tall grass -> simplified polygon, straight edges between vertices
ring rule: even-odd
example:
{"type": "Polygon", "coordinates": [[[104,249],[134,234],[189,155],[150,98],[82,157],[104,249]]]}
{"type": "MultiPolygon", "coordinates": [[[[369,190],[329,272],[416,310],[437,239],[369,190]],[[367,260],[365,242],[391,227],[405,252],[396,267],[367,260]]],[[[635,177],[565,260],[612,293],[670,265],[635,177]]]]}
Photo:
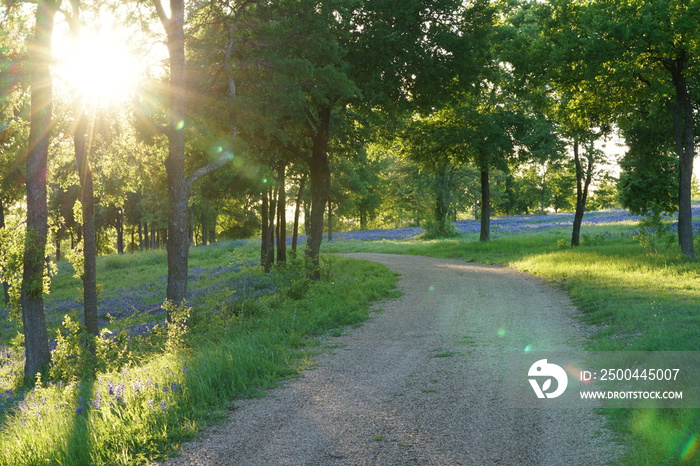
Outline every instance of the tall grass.
{"type": "MultiPolygon", "coordinates": [[[[266,294],[249,302],[245,315],[238,310],[215,307],[197,310],[197,321],[186,333],[165,329],[167,342],[134,362],[115,370],[98,373],[97,377],[62,381],[41,382],[33,390],[12,394],[13,401],[5,407],[0,434],[0,465],[39,464],[83,465],[88,464],[145,464],[172,452],[180,442],[191,437],[201,427],[222,417],[236,397],[255,396],[296,371],[312,353],[318,337],[337,327],[360,322],[368,317],[370,301],[390,294],[397,280],[394,274],[378,264],[333,256],[323,261],[323,280],[314,284],[306,281],[303,269],[293,265],[279,268],[274,275],[279,286],[277,292],[266,294]]],[[[155,267],[151,254],[145,254],[143,264],[139,264],[140,255],[129,256],[134,267],[155,267]]],[[[226,261],[220,249],[218,254],[206,253],[200,264],[226,261]]],[[[107,267],[120,273],[133,269],[120,266],[122,258],[106,260],[107,267]]]]}

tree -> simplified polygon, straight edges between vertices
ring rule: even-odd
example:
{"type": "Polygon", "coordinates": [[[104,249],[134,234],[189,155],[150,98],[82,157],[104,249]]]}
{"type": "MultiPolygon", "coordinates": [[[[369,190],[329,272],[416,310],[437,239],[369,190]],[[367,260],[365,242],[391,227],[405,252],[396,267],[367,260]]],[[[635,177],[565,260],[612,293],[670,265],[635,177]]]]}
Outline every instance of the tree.
{"type": "Polygon", "coordinates": [[[634,121],[624,123],[623,132],[628,148],[620,164],[622,170],[619,182],[620,202],[633,213],[645,215],[649,214],[658,215],[678,211],[678,158],[674,151],[672,133],[671,116],[666,112],[656,114],[640,111],[634,121]]]}
{"type": "MultiPolygon", "coordinates": [[[[95,107],[88,109],[89,103],[76,87],[71,90],[73,103],[74,119],[73,136],[76,166],[82,190],[80,199],[82,208],[83,268],[81,277],[83,285],[84,322],[88,333],[94,336],[98,336],[99,330],[97,312],[96,234],[95,215],[95,204],[93,184],[93,176],[87,139],[88,135],[89,111],[92,110],[94,119],[95,107]]],[[[71,13],[68,17],[72,35],[76,43],[81,40],[81,20],[80,16],[81,4],[80,0],[71,0],[71,13]]]]}
{"type": "Polygon", "coordinates": [[[12,245],[17,242],[14,237],[16,232],[10,231],[6,221],[6,215],[9,207],[21,197],[25,180],[25,175],[21,162],[23,154],[26,150],[28,123],[23,116],[27,102],[27,81],[26,70],[21,66],[26,56],[26,37],[29,33],[25,29],[30,22],[19,8],[11,8],[6,6],[0,17],[0,62],[5,65],[0,67],[0,234],[3,238],[0,268],[3,298],[6,306],[10,305],[10,277],[13,273],[10,256],[14,251],[12,245]]]}
{"type": "Polygon", "coordinates": [[[586,60],[582,55],[583,46],[581,28],[582,9],[578,2],[560,1],[548,3],[533,2],[517,4],[509,10],[505,34],[513,39],[503,47],[517,74],[528,87],[542,89],[534,100],[539,109],[556,121],[560,136],[567,140],[571,150],[576,181],[576,199],[571,241],[572,246],[579,246],[580,231],[591,184],[597,167],[604,158],[604,154],[594,148],[594,141],[610,132],[611,112],[609,100],[602,97],[608,95],[597,82],[581,71],[586,60]]]}
{"type": "Polygon", "coordinates": [[[186,156],[185,134],[188,88],[186,80],[185,37],[184,27],[185,21],[185,9],[184,0],[170,0],[170,11],[168,16],[161,0],[152,0],[166,34],[169,59],[169,73],[168,95],[169,101],[167,109],[168,123],[164,130],[168,139],[168,155],[165,163],[168,186],[168,231],[166,244],[168,257],[168,270],[167,299],[178,305],[186,299],[187,293],[189,245],[188,226],[189,218],[188,201],[193,183],[227,163],[231,154],[224,154],[214,163],[206,165],[187,175],[185,166],[186,156]]]}
{"type": "Polygon", "coordinates": [[[50,74],[52,37],[55,17],[60,3],[54,0],[37,0],[34,35],[29,46],[31,58],[30,78],[31,88],[31,115],[29,141],[26,165],[27,211],[27,225],[24,255],[24,266],[21,293],[22,314],[25,339],[25,348],[26,358],[24,370],[25,381],[32,382],[37,374],[51,361],[43,303],[45,259],[47,232],[47,163],[52,114],[52,79],[50,74]]]}
{"type": "Polygon", "coordinates": [[[365,147],[359,148],[355,154],[348,153],[345,157],[337,157],[331,161],[331,169],[337,175],[333,178],[331,199],[338,205],[338,214],[342,216],[353,217],[358,221],[360,231],[367,229],[369,221],[376,217],[382,199],[378,191],[380,182],[379,177],[382,166],[380,161],[369,159],[365,147]]]}
{"type": "Polygon", "coordinates": [[[603,0],[603,1],[587,3],[580,30],[585,33],[586,49],[594,69],[588,73],[605,82],[609,88],[626,97],[615,100],[619,113],[624,116],[643,102],[666,110],[671,115],[675,153],[678,160],[678,237],[681,253],[690,258],[695,258],[692,227],[691,188],[696,132],[697,94],[698,58],[699,50],[697,46],[700,37],[695,19],[700,15],[700,2],[694,1],[668,0],[649,2],[603,0]]]}
{"type": "Polygon", "coordinates": [[[307,253],[317,267],[330,183],[329,152],[340,122],[361,110],[369,114],[379,109],[393,112],[392,117],[418,105],[429,107],[448,97],[457,73],[475,68],[472,57],[477,44],[487,2],[481,1],[467,7],[455,0],[395,2],[391,1],[313,2],[306,0],[289,0],[270,5],[259,3],[246,10],[245,28],[241,29],[239,59],[235,68],[238,77],[241,114],[257,116],[242,119],[242,126],[247,121],[253,122],[254,128],[240,128],[242,137],[274,139],[308,166],[311,201],[310,224],[307,253]]]}

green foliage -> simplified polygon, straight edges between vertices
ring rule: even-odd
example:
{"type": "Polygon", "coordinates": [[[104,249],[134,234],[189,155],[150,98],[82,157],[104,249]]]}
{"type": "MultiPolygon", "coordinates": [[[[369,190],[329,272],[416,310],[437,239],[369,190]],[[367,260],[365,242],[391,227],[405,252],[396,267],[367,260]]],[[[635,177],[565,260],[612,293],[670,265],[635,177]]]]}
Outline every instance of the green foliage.
{"type": "Polygon", "coordinates": [[[602,179],[598,184],[597,188],[592,194],[587,204],[587,209],[592,211],[608,209],[620,206],[620,202],[618,188],[618,181],[609,175],[604,175],[602,179]]]}
{"type": "Polygon", "coordinates": [[[625,131],[626,138],[629,149],[620,162],[620,166],[622,170],[618,186],[621,204],[633,213],[642,214],[649,212],[656,214],[677,212],[678,208],[678,173],[679,165],[678,158],[673,151],[673,139],[667,115],[648,116],[646,120],[638,120],[629,124],[625,131]]]}
{"type": "Polygon", "coordinates": [[[422,238],[427,240],[458,237],[459,235],[453,223],[447,219],[428,219],[422,225],[425,231],[422,238]]]}
{"type": "Polygon", "coordinates": [[[657,212],[652,212],[647,214],[639,223],[639,232],[633,236],[633,239],[641,245],[648,254],[656,254],[663,250],[668,251],[673,244],[677,242],[677,236],[672,233],[672,228],[670,222],[657,212]]]}
{"type": "Polygon", "coordinates": [[[98,372],[117,371],[134,360],[132,349],[136,342],[129,339],[127,332],[121,332],[113,339],[111,330],[103,329],[97,337],[90,335],[82,324],[67,314],[62,321],[62,327],[56,331],[56,345],[52,352],[52,361],[49,370],[49,380],[66,382],[91,379],[98,372]]]}
{"type": "Polygon", "coordinates": [[[52,351],[52,361],[48,376],[53,380],[61,380],[65,381],[80,380],[94,376],[97,363],[95,355],[90,349],[95,343],[85,329],[76,321],[66,314],[62,322],[63,329],[56,332],[56,347],[52,351]]]}
{"type": "MultiPolygon", "coordinates": [[[[9,284],[10,303],[7,303],[13,308],[18,309],[19,304],[23,261],[23,250],[24,232],[20,226],[20,221],[19,216],[12,216],[11,219],[7,216],[5,228],[0,228],[0,283],[5,283],[9,284]]],[[[0,303],[5,304],[3,300],[0,303]]]]}
{"type": "Polygon", "coordinates": [[[169,353],[175,353],[183,351],[185,347],[185,340],[188,330],[188,323],[192,309],[191,307],[187,307],[185,302],[175,305],[167,299],[162,306],[166,311],[168,318],[166,325],[166,339],[165,350],[169,353]]]}

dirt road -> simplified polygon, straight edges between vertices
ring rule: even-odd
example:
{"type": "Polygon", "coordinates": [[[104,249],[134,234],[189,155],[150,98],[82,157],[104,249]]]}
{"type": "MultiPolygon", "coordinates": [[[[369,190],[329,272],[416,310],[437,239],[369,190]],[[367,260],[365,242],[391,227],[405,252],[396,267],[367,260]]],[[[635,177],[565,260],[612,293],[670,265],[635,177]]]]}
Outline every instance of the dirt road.
{"type": "Polygon", "coordinates": [[[357,465],[361,464],[394,465],[417,464],[454,465],[598,465],[613,461],[616,449],[599,416],[590,411],[515,409],[506,403],[507,353],[529,347],[535,350],[565,350],[579,348],[586,337],[586,328],[575,320],[577,312],[564,294],[527,275],[511,269],[416,256],[355,254],[350,256],[381,262],[402,276],[399,286],[404,293],[401,299],[379,303],[380,312],[360,328],[350,330],[344,336],[326,341],[335,348],[318,357],[318,366],[261,399],[241,400],[227,422],[183,447],[181,457],[172,459],[170,464],[225,465],[357,465]]]}

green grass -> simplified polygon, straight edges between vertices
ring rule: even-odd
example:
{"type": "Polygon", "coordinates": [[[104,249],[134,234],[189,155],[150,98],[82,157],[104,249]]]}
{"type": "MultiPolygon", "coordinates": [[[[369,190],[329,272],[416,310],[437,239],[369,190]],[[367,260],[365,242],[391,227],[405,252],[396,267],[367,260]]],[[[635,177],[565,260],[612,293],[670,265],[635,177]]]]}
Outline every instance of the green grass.
{"type": "MultiPolygon", "coordinates": [[[[440,258],[458,258],[469,261],[510,266],[543,278],[554,286],[564,289],[583,313],[583,321],[593,325],[593,338],[586,349],[596,351],[700,351],[700,261],[689,261],[679,255],[675,246],[662,248],[659,253],[650,253],[628,235],[637,225],[625,223],[584,227],[581,247],[569,247],[570,230],[554,229],[541,233],[525,235],[503,235],[484,244],[472,237],[428,241],[412,240],[365,243],[349,242],[326,245],[324,250],[338,252],[368,252],[423,255],[440,258]]],[[[611,427],[622,436],[627,447],[623,462],[629,465],[665,465],[700,464],[700,409],[619,409],[605,411],[611,427]]]]}
{"type": "MultiPolygon", "coordinates": [[[[142,356],[121,370],[101,373],[95,381],[46,384],[24,395],[22,409],[5,414],[1,435],[0,464],[138,464],[161,458],[202,427],[223,417],[237,396],[256,396],[305,365],[315,350],[316,335],[339,334],[344,326],[357,324],[367,317],[369,301],[389,294],[397,278],[380,265],[333,256],[324,256],[323,281],[307,288],[292,265],[277,272],[286,291],[254,301],[244,312],[218,312],[214,306],[194,310],[196,324],[176,351],[167,349],[166,335],[142,343],[142,356]],[[99,392],[100,410],[93,409],[99,392]],[[118,398],[115,387],[124,386],[118,398]]],[[[484,244],[471,237],[446,240],[419,241],[341,242],[324,245],[324,252],[374,252],[423,255],[511,266],[532,273],[565,290],[583,312],[583,320],[593,325],[594,336],[587,350],[632,350],[699,351],[700,347],[700,263],[686,261],[672,249],[651,255],[627,235],[636,225],[629,223],[584,227],[582,247],[568,248],[569,229],[554,229],[524,236],[503,234],[484,244]]],[[[700,409],[632,410],[607,410],[610,425],[623,437],[628,448],[624,461],[628,465],[697,464],[700,459],[700,409]]],[[[152,251],[135,255],[102,257],[98,263],[98,274],[104,293],[166,275],[164,251],[152,251]]],[[[258,255],[255,247],[222,246],[192,249],[190,265],[209,268],[258,255]]],[[[66,265],[52,283],[52,298],[75,297],[81,284],[66,265]]],[[[7,388],[0,373],[0,393],[7,388]]]]}
{"type": "MultiPolygon", "coordinates": [[[[305,294],[292,288],[304,279],[304,271],[294,264],[275,270],[275,278],[283,287],[280,292],[257,299],[248,309],[245,319],[236,313],[218,311],[214,308],[197,310],[197,323],[184,335],[166,334],[164,344],[154,337],[155,347],[141,347],[142,353],[132,364],[99,373],[96,379],[41,383],[38,387],[20,394],[21,401],[2,417],[0,465],[37,464],[145,464],[174,452],[179,443],[192,437],[203,426],[216,422],[224,416],[236,397],[255,396],[297,372],[317,349],[318,337],[337,328],[358,323],[368,318],[370,301],[391,295],[397,279],[387,268],[375,263],[339,257],[326,257],[322,262],[322,281],[304,286],[305,294]]],[[[156,251],[148,254],[101,258],[101,272],[106,274],[105,288],[119,287],[124,279],[132,283],[141,276],[150,278],[164,270],[156,251]],[[113,273],[129,276],[111,279],[113,273]]],[[[229,251],[214,248],[194,252],[192,264],[200,266],[220,265],[231,259],[229,251]]],[[[253,248],[244,254],[254,254],[253,248]]]]}
{"type": "MultiPolygon", "coordinates": [[[[97,281],[103,292],[107,292],[147,282],[157,277],[167,276],[167,256],[165,250],[151,250],[132,254],[121,255],[113,254],[97,258],[97,281]]],[[[238,242],[227,242],[204,247],[194,247],[190,249],[189,262],[190,267],[212,268],[221,265],[225,265],[235,259],[257,259],[260,250],[250,246],[241,247],[238,242]]],[[[73,298],[83,289],[81,280],[73,276],[74,270],[65,258],[59,265],[59,274],[52,278],[50,294],[45,296],[46,300],[73,298]]]]}

